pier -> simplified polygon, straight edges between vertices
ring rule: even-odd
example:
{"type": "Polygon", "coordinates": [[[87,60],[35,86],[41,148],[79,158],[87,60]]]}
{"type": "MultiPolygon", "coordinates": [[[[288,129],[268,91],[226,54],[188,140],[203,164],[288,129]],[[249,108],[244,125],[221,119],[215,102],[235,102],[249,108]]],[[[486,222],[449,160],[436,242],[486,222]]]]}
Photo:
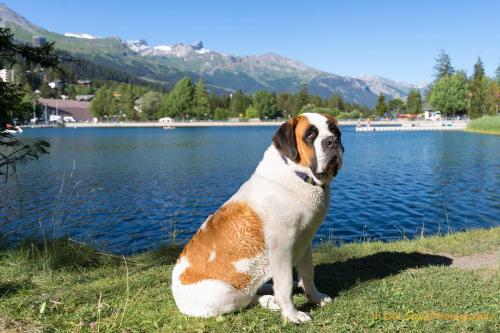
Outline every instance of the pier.
{"type": "Polygon", "coordinates": [[[455,122],[453,123],[444,123],[422,124],[404,124],[400,126],[360,126],[356,127],[356,132],[389,132],[412,131],[464,131],[467,125],[467,122],[455,122]]]}

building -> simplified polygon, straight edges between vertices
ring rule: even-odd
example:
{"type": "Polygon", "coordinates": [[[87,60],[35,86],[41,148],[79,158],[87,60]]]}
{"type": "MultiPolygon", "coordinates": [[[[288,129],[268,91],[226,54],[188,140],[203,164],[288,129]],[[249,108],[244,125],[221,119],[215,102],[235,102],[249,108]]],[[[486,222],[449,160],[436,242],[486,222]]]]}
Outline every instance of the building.
{"type": "MultiPolygon", "coordinates": [[[[37,103],[42,106],[45,115],[45,110],[46,112],[47,121],[49,121],[50,117],[53,116],[52,119],[56,119],[57,115],[62,120],[74,118],[73,119],[78,122],[88,122],[94,120],[91,114],[90,107],[91,103],[84,101],[67,100],[59,99],[49,99],[39,98],[37,103]]],[[[46,117],[42,115],[42,121],[46,117]]]]}
{"type": "Polygon", "coordinates": [[[62,81],[60,80],[55,80],[50,82],[49,81],[48,86],[53,89],[58,89],[62,87],[62,81]]]}
{"type": "Polygon", "coordinates": [[[0,72],[0,80],[4,82],[14,82],[14,70],[5,69],[1,69],[0,72]]]}
{"type": "Polygon", "coordinates": [[[88,94],[90,95],[76,95],[75,98],[77,101],[90,101],[96,96],[92,94],[88,94]]]}
{"type": "Polygon", "coordinates": [[[33,47],[44,47],[47,42],[46,38],[42,36],[34,35],[33,36],[33,47]]]}
{"type": "Polygon", "coordinates": [[[89,87],[91,85],[92,81],[90,80],[77,80],[77,84],[81,87],[89,87]]]}
{"type": "Polygon", "coordinates": [[[139,114],[142,112],[142,101],[143,101],[142,97],[137,98],[134,102],[134,107],[133,107],[135,111],[139,114]]]}

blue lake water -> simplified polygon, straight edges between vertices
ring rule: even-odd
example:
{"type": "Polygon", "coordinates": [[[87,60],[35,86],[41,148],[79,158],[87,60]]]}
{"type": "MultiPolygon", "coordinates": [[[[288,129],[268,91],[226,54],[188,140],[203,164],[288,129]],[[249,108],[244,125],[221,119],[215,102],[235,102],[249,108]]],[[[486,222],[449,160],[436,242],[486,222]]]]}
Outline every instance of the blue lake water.
{"type": "MultiPolygon", "coordinates": [[[[11,239],[45,235],[54,236],[69,234],[71,238],[84,241],[105,250],[127,254],[153,248],[175,236],[179,242],[188,239],[204,220],[229,198],[252,173],[270,142],[276,127],[212,128],[181,128],[166,130],[160,128],[92,129],[26,129],[22,136],[26,139],[43,139],[51,142],[50,154],[37,161],[20,166],[16,175],[0,186],[0,237],[11,239]]],[[[355,133],[354,127],[342,127],[345,150],[344,167],[334,181],[330,211],[315,240],[352,241],[368,238],[387,240],[426,234],[500,225],[500,137],[458,132],[411,132],[355,133]]]]}

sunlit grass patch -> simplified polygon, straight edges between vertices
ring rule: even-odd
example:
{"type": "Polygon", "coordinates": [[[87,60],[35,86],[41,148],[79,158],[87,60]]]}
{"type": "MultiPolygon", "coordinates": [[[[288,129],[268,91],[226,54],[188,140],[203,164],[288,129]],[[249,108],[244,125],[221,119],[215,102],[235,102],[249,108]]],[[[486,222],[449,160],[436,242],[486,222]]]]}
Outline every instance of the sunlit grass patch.
{"type": "Polygon", "coordinates": [[[500,135],[500,114],[495,116],[485,116],[472,120],[469,124],[467,128],[468,131],[477,132],[487,134],[491,134],[500,135]]]}
{"type": "Polygon", "coordinates": [[[104,254],[66,239],[39,243],[27,242],[15,249],[1,250],[0,255],[0,331],[10,327],[33,331],[118,332],[149,332],[153,331],[174,332],[316,332],[347,331],[443,331],[498,331],[500,324],[498,300],[500,280],[497,267],[485,274],[486,269],[464,270],[452,267],[453,257],[477,253],[498,251],[500,247],[500,227],[452,234],[442,237],[430,237],[386,243],[380,242],[362,242],[338,247],[325,243],[314,250],[316,281],[319,289],[333,297],[335,302],[323,308],[309,306],[303,294],[294,294],[294,304],[312,316],[312,322],[300,326],[284,322],[278,313],[256,307],[233,314],[207,319],[190,318],[181,314],[176,307],[170,291],[172,266],[180,250],[178,246],[166,247],[153,251],[127,257],[104,254]]]}

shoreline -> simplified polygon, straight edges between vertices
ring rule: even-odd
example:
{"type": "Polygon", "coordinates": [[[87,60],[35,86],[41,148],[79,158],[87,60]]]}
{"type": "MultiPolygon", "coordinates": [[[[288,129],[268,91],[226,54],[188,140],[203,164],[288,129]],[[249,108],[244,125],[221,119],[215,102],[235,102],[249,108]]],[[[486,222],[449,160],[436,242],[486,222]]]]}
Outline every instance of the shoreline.
{"type": "MultiPolygon", "coordinates": [[[[199,127],[247,127],[270,126],[280,126],[284,121],[237,122],[225,121],[197,121],[195,122],[172,122],[168,123],[152,122],[99,122],[95,123],[85,122],[66,123],[63,127],[72,128],[140,128],[144,127],[157,128],[169,127],[173,128],[178,127],[192,128],[199,127]]],[[[370,126],[402,126],[406,124],[413,124],[416,126],[438,126],[442,122],[424,121],[390,120],[383,120],[381,121],[372,121],[370,126]]],[[[339,126],[356,126],[359,122],[356,120],[339,120],[339,126]]],[[[42,124],[40,125],[30,125],[20,126],[23,128],[35,128],[58,127],[56,126],[42,124]]],[[[455,121],[447,121],[447,123],[456,124],[467,124],[467,121],[462,120],[458,121],[454,120],[455,121]]],[[[366,125],[366,121],[362,121],[360,125],[364,126],[366,125]]]]}
{"type": "Polygon", "coordinates": [[[466,132],[478,134],[489,135],[500,136],[500,131],[489,130],[485,130],[473,129],[466,128],[466,132]]]}

